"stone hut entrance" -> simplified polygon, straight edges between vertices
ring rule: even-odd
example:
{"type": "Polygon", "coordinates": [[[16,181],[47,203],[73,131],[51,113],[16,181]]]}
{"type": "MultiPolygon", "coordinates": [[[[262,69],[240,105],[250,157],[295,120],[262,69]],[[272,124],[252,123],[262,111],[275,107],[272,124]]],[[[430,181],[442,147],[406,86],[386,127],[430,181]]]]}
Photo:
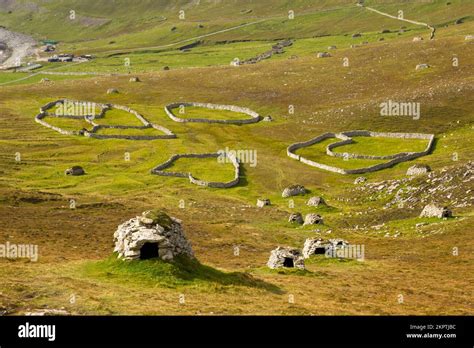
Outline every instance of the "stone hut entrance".
{"type": "Polygon", "coordinates": [[[294,267],[294,263],[293,258],[285,257],[283,264],[283,267],[293,268],[294,267]]]}
{"type": "Polygon", "coordinates": [[[150,243],[148,242],[143,245],[140,249],[140,259],[144,260],[147,259],[156,258],[159,256],[159,252],[158,243],[150,243]]]}

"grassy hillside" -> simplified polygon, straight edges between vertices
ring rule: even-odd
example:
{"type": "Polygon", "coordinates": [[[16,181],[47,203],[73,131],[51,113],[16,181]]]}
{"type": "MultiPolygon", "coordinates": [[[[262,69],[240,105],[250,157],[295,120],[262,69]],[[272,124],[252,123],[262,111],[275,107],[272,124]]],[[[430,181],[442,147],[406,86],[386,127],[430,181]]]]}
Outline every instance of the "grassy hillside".
{"type": "MultiPolygon", "coordinates": [[[[3,223],[0,241],[38,244],[41,256],[38,263],[0,259],[0,311],[16,314],[38,308],[65,308],[73,314],[320,314],[472,314],[472,223],[473,186],[468,166],[472,156],[474,45],[464,37],[474,31],[471,2],[458,0],[425,2],[389,1],[366,1],[366,5],[394,14],[403,7],[406,18],[429,22],[437,27],[435,40],[428,40],[428,29],[377,15],[348,1],[199,1],[139,1],[131,8],[126,1],[36,1],[0,2],[0,20],[6,27],[42,38],[59,39],[59,50],[98,54],[94,61],[73,65],[48,64],[28,79],[0,86],[0,218],[3,223]],[[366,185],[353,185],[357,175],[341,175],[309,167],[286,156],[287,145],[307,140],[326,132],[341,132],[356,129],[391,132],[435,133],[436,141],[432,154],[366,176],[366,185]],[[176,139],[144,141],[90,139],[59,134],[34,122],[39,107],[59,98],[126,105],[178,135],[176,139]],[[120,262],[112,254],[112,238],[117,225],[151,208],[161,208],[181,220],[199,262],[120,262]],[[214,152],[225,148],[257,152],[257,166],[244,162],[240,184],[228,190],[201,188],[184,179],[151,175],[149,170],[175,153],[214,152]],[[340,238],[365,246],[366,260],[362,262],[311,257],[304,271],[266,269],[269,252],[280,244],[301,247],[309,237],[340,238]],[[272,115],[273,121],[241,126],[174,122],[164,113],[164,105],[182,101],[218,103],[249,107],[263,116],[272,115]],[[401,188],[406,195],[419,189],[437,203],[452,207],[455,217],[447,220],[418,218],[425,203],[418,199],[390,206],[401,188]],[[380,116],[380,103],[388,100],[420,103],[421,117],[380,116]],[[284,52],[254,65],[230,66],[230,60],[251,58],[270,49],[275,42],[288,37],[295,40],[284,52]],[[167,44],[258,20],[263,22],[203,38],[200,44],[185,53],[167,44]],[[287,222],[290,212],[322,214],[325,225],[299,226],[287,222]],[[407,179],[406,170],[415,163],[429,164],[437,179],[407,179]],[[295,183],[305,185],[311,192],[291,200],[280,197],[284,187],[295,183]],[[64,170],[74,165],[84,166],[87,175],[75,177],[64,176],[64,170]],[[305,204],[311,196],[323,196],[328,206],[310,207],[305,204]],[[73,7],[84,24],[63,20],[73,7]],[[270,198],[272,205],[259,210],[255,205],[257,198],[270,198]],[[91,73],[87,75],[49,75],[47,71],[59,73],[91,73]],[[332,57],[317,58],[318,51],[329,51],[332,57]],[[185,22],[176,17],[182,7],[186,12],[185,22]],[[428,70],[414,70],[421,63],[430,64],[428,70]],[[295,10],[295,20],[287,19],[288,10],[295,10]],[[466,17],[464,24],[454,25],[455,19],[466,17]],[[418,34],[426,38],[421,42],[411,41],[418,34]],[[130,82],[130,76],[138,76],[142,82],[130,82]],[[106,94],[109,88],[117,88],[118,94],[106,94]],[[76,209],[70,209],[70,200],[76,201],[76,209]],[[124,59],[129,57],[131,66],[124,66],[124,59]],[[38,83],[45,76],[52,81],[38,83]],[[461,251],[454,257],[454,246],[461,251]],[[398,303],[399,294],[406,302],[398,303]]],[[[334,149],[341,152],[386,154],[403,151],[419,151],[427,144],[417,141],[396,142],[390,139],[357,138],[357,143],[334,149]]],[[[233,166],[208,160],[180,159],[168,170],[189,172],[203,180],[231,180],[233,166]]],[[[331,164],[357,168],[365,161],[330,158],[323,153],[329,141],[300,150],[303,155],[331,164]]],[[[239,114],[188,108],[182,117],[241,118],[239,114]]],[[[98,123],[137,125],[128,114],[113,109],[98,123]]],[[[81,121],[46,118],[67,129],[79,129],[88,125],[81,121]]],[[[0,72],[0,83],[26,78],[29,74],[0,72]]],[[[130,134],[141,130],[104,130],[130,134]]]]}

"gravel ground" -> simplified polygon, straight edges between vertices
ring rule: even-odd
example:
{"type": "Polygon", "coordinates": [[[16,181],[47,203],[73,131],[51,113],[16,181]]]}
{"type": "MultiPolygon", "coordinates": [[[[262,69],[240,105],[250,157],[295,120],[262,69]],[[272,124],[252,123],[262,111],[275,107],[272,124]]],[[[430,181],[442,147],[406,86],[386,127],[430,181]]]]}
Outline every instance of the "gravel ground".
{"type": "Polygon", "coordinates": [[[0,53],[0,63],[0,68],[10,67],[18,65],[18,61],[30,55],[34,54],[34,48],[36,44],[35,40],[31,37],[26,35],[10,31],[4,28],[0,28],[0,53]]]}

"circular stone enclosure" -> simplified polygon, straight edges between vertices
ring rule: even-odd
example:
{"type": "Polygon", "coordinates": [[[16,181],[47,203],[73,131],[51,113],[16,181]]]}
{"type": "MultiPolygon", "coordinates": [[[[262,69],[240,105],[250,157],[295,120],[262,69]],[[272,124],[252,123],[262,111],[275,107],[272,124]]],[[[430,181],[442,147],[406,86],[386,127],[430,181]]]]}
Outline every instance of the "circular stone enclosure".
{"type": "Polygon", "coordinates": [[[256,123],[262,120],[262,117],[256,112],[248,108],[231,105],[226,105],[206,103],[188,102],[181,102],[177,103],[173,103],[166,105],[164,109],[166,114],[174,121],[183,123],[190,122],[210,123],[229,124],[247,124],[256,123]],[[247,119],[223,120],[218,119],[198,118],[182,118],[177,116],[173,113],[173,109],[174,109],[184,107],[196,107],[205,108],[211,110],[223,110],[246,114],[251,117],[247,119]]]}

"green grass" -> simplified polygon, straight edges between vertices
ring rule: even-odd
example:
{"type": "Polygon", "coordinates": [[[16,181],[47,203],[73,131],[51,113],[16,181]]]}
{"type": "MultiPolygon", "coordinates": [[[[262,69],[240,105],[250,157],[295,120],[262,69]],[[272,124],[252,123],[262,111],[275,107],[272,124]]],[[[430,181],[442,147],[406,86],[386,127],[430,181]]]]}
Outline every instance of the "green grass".
{"type": "Polygon", "coordinates": [[[231,163],[219,163],[216,158],[205,158],[201,159],[195,158],[181,158],[176,161],[168,168],[164,171],[190,173],[196,178],[207,181],[211,181],[226,182],[231,180],[234,178],[233,167],[231,163]]]}
{"type": "Polygon", "coordinates": [[[104,260],[86,263],[83,267],[84,275],[104,281],[118,282],[136,286],[138,285],[148,287],[161,287],[177,289],[185,287],[196,287],[211,290],[216,286],[240,286],[266,289],[273,292],[278,291],[277,287],[254,278],[249,273],[235,272],[225,272],[202,264],[195,259],[191,259],[185,256],[181,256],[175,257],[173,261],[167,262],[157,259],[125,261],[118,259],[115,254],[104,260]]]}
{"type": "Polygon", "coordinates": [[[177,117],[188,119],[193,118],[198,118],[214,120],[243,120],[251,118],[249,115],[243,113],[226,110],[215,110],[199,107],[188,106],[182,109],[184,113],[181,113],[181,109],[179,108],[174,109],[173,112],[177,117]]]}
{"type": "Polygon", "coordinates": [[[339,153],[350,153],[366,155],[386,156],[404,152],[417,152],[424,151],[428,143],[428,140],[414,139],[399,139],[393,138],[371,137],[354,137],[354,143],[335,148],[333,151],[339,153]]]}

